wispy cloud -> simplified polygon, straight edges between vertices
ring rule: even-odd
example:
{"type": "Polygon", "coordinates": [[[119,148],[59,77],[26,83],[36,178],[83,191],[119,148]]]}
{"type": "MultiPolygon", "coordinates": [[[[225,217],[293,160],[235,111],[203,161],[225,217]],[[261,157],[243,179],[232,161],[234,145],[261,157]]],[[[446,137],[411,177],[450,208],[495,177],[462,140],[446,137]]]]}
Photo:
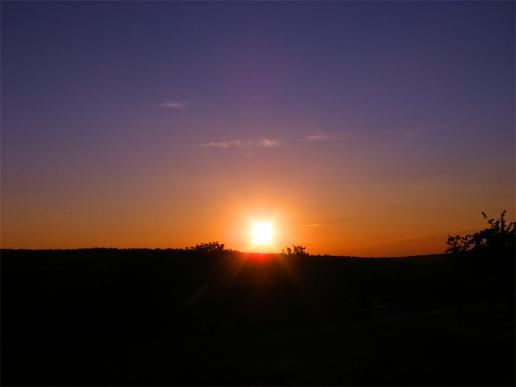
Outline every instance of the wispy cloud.
{"type": "Polygon", "coordinates": [[[209,147],[225,149],[238,147],[242,147],[243,143],[239,140],[231,140],[227,141],[211,142],[199,145],[201,147],[209,147]]]}
{"type": "Polygon", "coordinates": [[[302,138],[302,141],[309,142],[323,142],[338,141],[342,139],[342,136],[336,133],[330,133],[322,131],[315,131],[311,133],[306,135],[302,138]]]}
{"type": "Polygon", "coordinates": [[[221,141],[211,142],[199,145],[201,147],[209,147],[222,149],[237,148],[274,148],[280,146],[281,142],[275,139],[269,138],[259,138],[246,141],[236,139],[232,140],[221,141]]]}
{"type": "Polygon", "coordinates": [[[403,136],[408,137],[413,137],[422,134],[426,132],[442,129],[444,129],[448,128],[448,124],[440,124],[440,125],[425,127],[408,130],[403,133],[403,136]]]}
{"type": "Polygon", "coordinates": [[[420,128],[418,129],[414,129],[407,131],[403,133],[403,136],[408,137],[413,137],[417,135],[422,134],[430,130],[429,128],[420,128]]]}
{"type": "MultiPolygon", "coordinates": [[[[241,139],[235,139],[219,141],[214,141],[198,145],[200,147],[207,147],[223,149],[236,148],[256,149],[259,148],[276,148],[284,145],[286,143],[275,138],[267,137],[259,137],[261,138],[241,139]]],[[[315,131],[309,134],[308,134],[301,138],[293,141],[310,142],[330,142],[343,140],[343,134],[348,134],[348,132],[334,133],[319,131],[315,131]]]]}
{"type": "Polygon", "coordinates": [[[282,144],[277,140],[269,138],[260,138],[260,139],[253,141],[252,141],[248,144],[251,146],[267,148],[272,148],[280,146],[282,144]]]}
{"type": "Polygon", "coordinates": [[[312,228],[333,224],[337,224],[350,222],[356,220],[356,217],[352,216],[346,216],[348,217],[333,218],[321,220],[319,222],[315,223],[304,224],[305,227],[309,227],[312,228]]]}
{"type": "Polygon", "coordinates": [[[178,110],[184,109],[187,105],[187,103],[183,101],[175,100],[169,100],[158,104],[156,105],[165,108],[171,109],[178,110]]]}

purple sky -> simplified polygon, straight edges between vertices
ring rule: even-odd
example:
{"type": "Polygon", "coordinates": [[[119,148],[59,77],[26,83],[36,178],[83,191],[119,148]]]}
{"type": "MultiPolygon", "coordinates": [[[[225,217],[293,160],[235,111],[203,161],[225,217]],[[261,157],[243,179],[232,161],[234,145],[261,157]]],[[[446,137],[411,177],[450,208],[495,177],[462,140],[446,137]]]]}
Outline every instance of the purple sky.
{"type": "Polygon", "coordinates": [[[236,248],[245,249],[244,220],[252,216],[277,218],[283,233],[281,243],[302,243],[312,252],[369,255],[392,255],[443,251],[446,233],[468,231],[482,225],[481,210],[495,215],[505,208],[514,216],[514,24],[514,2],[428,2],[421,2],[43,2],[1,2],[1,50],[1,161],[2,247],[170,246],[178,247],[208,240],[221,240],[236,248]]]}

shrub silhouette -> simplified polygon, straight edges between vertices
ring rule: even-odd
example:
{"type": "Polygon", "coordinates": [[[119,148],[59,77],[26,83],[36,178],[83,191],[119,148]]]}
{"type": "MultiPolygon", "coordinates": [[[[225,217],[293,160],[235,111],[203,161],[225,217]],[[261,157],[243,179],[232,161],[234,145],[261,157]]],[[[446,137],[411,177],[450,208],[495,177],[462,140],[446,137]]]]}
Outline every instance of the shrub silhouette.
{"type": "Polygon", "coordinates": [[[446,253],[451,256],[454,269],[453,274],[458,286],[462,289],[464,299],[466,293],[475,294],[477,298],[487,299],[492,296],[506,300],[510,304],[514,305],[514,280],[516,223],[506,221],[505,216],[507,211],[503,211],[498,219],[490,218],[482,211],[482,215],[489,225],[486,229],[472,234],[452,236],[448,236],[446,253]]]}
{"type": "Polygon", "coordinates": [[[496,253],[500,254],[510,253],[514,253],[516,232],[516,222],[507,222],[505,219],[506,211],[502,211],[499,219],[490,218],[482,211],[482,215],[489,225],[489,227],[483,230],[473,234],[450,236],[448,236],[446,253],[451,254],[462,254],[470,252],[477,253],[496,253]]]}
{"type": "Polygon", "coordinates": [[[308,254],[306,251],[306,247],[299,245],[292,245],[292,248],[288,247],[282,251],[283,254],[289,256],[307,256],[308,254]]]}
{"type": "Polygon", "coordinates": [[[213,242],[201,243],[191,247],[188,247],[187,250],[189,250],[201,253],[208,253],[212,254],[219,253],[226,251],[225,249],[225,245],[222,243],[218,243],[220,242],[217,241],[213,242]]]}

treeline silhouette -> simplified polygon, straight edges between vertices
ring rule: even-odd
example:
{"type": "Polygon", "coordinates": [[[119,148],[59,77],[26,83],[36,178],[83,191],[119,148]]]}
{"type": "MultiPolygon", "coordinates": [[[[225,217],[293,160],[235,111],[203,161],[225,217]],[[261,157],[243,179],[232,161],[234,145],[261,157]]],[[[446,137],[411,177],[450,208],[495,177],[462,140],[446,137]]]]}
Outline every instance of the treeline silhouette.
{"type": "Polygon", "coordinates": [[[454,266],[454,275],[460,283],[460,287],[463,292],[474,292],[478,298],[505,298],[510,302],[514,303],[514,297],[515,285],[514,281],[515,267],[515,259],[516,223],[506,221],[505,216],[507,211],[503,211],[498,219],[489,217],[482,211],[482,215],[488,225],[485,229],[472,234],[448,236],[446,253],[450,255],[450,260],[454,266]]]}
{"type": "Polygon", "coordinates": [[[449,237],[447,254],[401,258],[364,258],[309,255],[303,246],[295,245],[276,255],[244,253],[229,250],[220,242],[203,243],[186,249],[156,249],[2,250],[2,385],[514,385],[514,223],[506,223],[504,212],[498,220],[486,217],[488,229],[472,235],[449,237]]]}

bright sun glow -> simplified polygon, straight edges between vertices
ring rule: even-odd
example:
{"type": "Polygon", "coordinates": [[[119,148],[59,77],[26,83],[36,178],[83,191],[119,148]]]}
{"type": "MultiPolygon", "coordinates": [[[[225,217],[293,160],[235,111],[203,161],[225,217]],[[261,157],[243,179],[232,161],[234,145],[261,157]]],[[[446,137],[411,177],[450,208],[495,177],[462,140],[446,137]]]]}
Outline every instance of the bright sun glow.
{"type": "Polygon", "coordinates": [[[260,245],[268,245],[272,244],[274,231],[272,223],[268,222],[256,222],[258,223],[253,223],[252,228],[252,240],[253,244],[260,245]]]}

